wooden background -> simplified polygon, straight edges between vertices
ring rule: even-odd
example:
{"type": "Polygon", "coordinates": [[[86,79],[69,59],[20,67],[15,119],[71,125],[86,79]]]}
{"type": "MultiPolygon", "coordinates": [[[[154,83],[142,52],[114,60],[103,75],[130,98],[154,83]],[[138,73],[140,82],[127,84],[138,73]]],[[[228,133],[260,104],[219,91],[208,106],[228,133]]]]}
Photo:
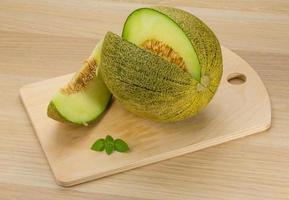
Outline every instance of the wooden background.
{"type": "Polygon", "coordinates": [[[36,0],[0,0],[0,163],[0,199],[97,199],[130,199],[136,200],[157,199],[283,199],[289,199],[289,0],[255,1],[240,0],[236,1],[218,0],[209,1],[201,0],[181,0],[177,2],[166,0],[130,1],[104,0],[100,1],[82,0],[61,1],[57,0],[44,1],[36,0]],[[83,61],[90,53],[97,41],[109,30],[120,33],[123,21],[128,13],[136,7],[143,6],[142,2],[182,7],[194,13],[211,26],[222,43],[247,60],[262,78],[270,94],[272,103],[272,128],[268,131],[204,150],[95,181],[70,188],[63,188],[56,185],[44,156],[19,97],[19,89],[22,85],[72,72],[78,69],[83,61]],[[95,27],[95,21],[104,25],[95,27]]]}

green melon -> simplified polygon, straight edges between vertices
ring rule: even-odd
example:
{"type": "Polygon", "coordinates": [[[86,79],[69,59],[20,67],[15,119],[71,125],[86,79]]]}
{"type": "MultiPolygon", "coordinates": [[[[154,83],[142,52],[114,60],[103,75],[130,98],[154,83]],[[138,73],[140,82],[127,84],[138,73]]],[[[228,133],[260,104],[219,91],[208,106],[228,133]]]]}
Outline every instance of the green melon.
{"type": "Polygon", "coordinates": [[[76,124],[86,125],[92,121],[98,118],[105,110],[111,98],[111,94],[102,79],[101,73],[99,73],[99,69],[100,55],[101,50],[102,42],[99,42],[96,46],[88,60],[84,64],[80,71],[76,73],[74,77],[69,81],[69,83],[59,90],[55,95],[49,104],[47,111],[49,117],[58,121],[76,124]]]}
{"type": "Polygon", "coordinates": [[[157,7],[153,8],[142,8],[135,11],[128,17],[124,26],[123,31],[122,38],[110,32],[106,34],[102,48],[100,69],[104,80],[107,86],[112,93],[124,106],[128,110],[140,116],[161,121],[175,121],[182,120],[194,115],[203,109],[210,101],[214,95],[220,82],[222,74],[222,60],[221,49],[218,41],[213,32],[199,19],[189,13],[178,9],[165,7],[157,7]]]}

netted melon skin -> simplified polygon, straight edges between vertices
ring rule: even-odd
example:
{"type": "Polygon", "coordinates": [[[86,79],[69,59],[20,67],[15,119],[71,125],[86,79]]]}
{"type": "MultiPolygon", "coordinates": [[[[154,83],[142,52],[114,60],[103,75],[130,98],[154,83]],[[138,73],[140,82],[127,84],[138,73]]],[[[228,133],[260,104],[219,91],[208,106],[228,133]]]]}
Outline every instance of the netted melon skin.
{"type": "Polygon", "coordinates": [[[105,37],[102,49],[100,69],[106,85],[119,102],[128,110],[140,116],[151,119],[165,122],[182,120],[194,115],[204,108],[210,101],[214,94],[210,89],[202,85],[192,77],[189,73],[182,70],[176,65],[170,63],[166,60],[147,51],[140,48],[133,44],[110,32],[108,32],[105,37]]]}

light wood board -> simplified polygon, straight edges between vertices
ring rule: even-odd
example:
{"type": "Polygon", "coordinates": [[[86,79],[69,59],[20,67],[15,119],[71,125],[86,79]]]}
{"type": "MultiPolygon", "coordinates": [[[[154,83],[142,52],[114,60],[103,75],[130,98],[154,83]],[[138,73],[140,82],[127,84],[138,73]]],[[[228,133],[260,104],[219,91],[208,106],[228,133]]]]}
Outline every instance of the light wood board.
{"type": "Polygon", "coordinates": [[[46,108],[54,93],[71,78],[72,74],[42,81],[25,86],[21,89],[21,96],[34,128],[58,184],[64,186],[70,186],[138,167],[205,148],[269,129],[271,122],[271,105],[266,89],[256,72],[244,60],[223,46],[224,72],[220,87],[215,97],[206,109],[196,116],[184,121],[173,123],[160,123],[137,117],[123,109],[124,108],[115,100],[101,120],[87,127],[74,126],[62,124],[50,119],[46,115],[46,108]],[[115,138],[121,138],[128,142],[131,149],[130,153],[114,153],[108,157],[105,153],[95,152],[89,149],[96,139],[106,136],[108,133],[115,138]],[[227,80],[244,74],[245,82],[240,84],[232,84],[227,80]]]}

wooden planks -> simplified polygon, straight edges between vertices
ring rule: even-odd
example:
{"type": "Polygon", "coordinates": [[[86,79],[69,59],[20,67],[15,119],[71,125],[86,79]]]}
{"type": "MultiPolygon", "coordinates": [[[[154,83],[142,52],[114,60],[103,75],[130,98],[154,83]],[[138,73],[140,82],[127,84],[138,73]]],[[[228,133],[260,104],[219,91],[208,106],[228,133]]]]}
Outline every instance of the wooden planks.
{"type": "Polygon", "coordinates": [[[0,190],[2,199],[13,199],[16,195],[26,198],[38,197],[48,199],[85,199],[93,199],[97,198],[116,199],[110,195],[118,195],[128,199],[250,199],[287,199],[289,195],[288,187],[289,173],[289,148],[288,144],[289,114],[289,56],[288,52],[289,20],[278,20],[289,15],[288,0],[272,1],[248,1],[244,0],[227,2],[213,1],[158,1],[148,0],[147,4],[166,4],[183,7],[195,13],[212,27],[223,45],[227,46],[247,61],[261,77],[267,88],[272,102],[272,127],[264,133],[255,135],[161,162],[67,189],[62,189],[56,186],[47,163],[19,97],[19,89],[26,84],[73,72],[78,69],[83,61],[106,30],[102,27],[112,27],[112,31],[119,32],[129,8],[134,8],[143,5],[134,3],[136,1],[110,1],[74,0],[68,1],[0,0],[0,24],[0,104],[3,105],[0,110],[0,190]],[[95,21],[102,24],[101,27],[93,27],[95,21]],[[117,16],[110,21],[111,13],[117,16]],[[86,21],[92,26],[87,26],[86,21]]]}

